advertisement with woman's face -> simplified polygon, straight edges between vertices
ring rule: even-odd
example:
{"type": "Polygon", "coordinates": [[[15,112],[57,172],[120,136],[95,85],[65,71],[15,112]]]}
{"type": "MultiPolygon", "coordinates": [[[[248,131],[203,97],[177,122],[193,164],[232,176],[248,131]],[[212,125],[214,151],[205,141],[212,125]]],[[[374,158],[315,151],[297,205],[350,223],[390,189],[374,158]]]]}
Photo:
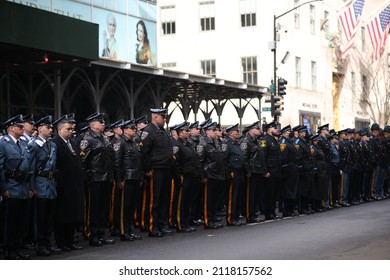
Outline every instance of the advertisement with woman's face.
{"type": "Polygon", "coordinates": [[[148,21],[136,18],[129,17],[129,29],[134,31],[130,35],[130,48],[129,50],[130,62],[152,66],[156,66],[156,24],[148,21]]]}

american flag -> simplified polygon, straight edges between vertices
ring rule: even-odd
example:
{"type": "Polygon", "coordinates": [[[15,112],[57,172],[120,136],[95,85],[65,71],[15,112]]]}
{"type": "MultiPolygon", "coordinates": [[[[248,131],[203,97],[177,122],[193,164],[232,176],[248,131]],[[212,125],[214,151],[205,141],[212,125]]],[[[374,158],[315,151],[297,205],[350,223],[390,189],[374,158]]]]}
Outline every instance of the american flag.
{"type": "Polygon", "coordinates": [[[365,0],[354,0],[351,5],[346,6],[343,10],[339,16],[339,18],[342,28],[343,34],[345,35],[347,43],[344,49],[340,54],[340,58],[345,58],[348,51],[351,47],[353,43],[358,27],[363,9],[365,0]]]}
{"type": "Polygon", "coordinates": [[[367,24],[367,28],[369,33],[370,39],[373,46],[373,53],[372,57],[373,61],[378,60],[381,56],[385,42],[389,32],[390,26],[390,5],[388,5],[383,11],[376,16],[367,24]]]}

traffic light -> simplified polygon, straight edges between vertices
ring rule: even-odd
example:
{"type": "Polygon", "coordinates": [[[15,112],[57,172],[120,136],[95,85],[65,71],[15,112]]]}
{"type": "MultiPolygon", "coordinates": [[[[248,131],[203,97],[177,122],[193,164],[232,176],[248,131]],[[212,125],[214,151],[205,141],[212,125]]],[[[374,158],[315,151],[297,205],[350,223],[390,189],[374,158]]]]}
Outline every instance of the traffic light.
{"type": "Polygon", "coordinates": [[[282,111],[285,109],[281,106],[284,105],[283,98],[278,96],[275,96],[274,98],[274,102],[272,106],[273,117],[274,116],[279,116],[281,115],[281,111],[282,111]]]}
{"type": "Polygon", "coordinates": [[[285,79],[281,78],[279,78],[278,81],[278,95],[282,96],[285,95],[286,95],[286,89],[287,81],[285,79]]]}

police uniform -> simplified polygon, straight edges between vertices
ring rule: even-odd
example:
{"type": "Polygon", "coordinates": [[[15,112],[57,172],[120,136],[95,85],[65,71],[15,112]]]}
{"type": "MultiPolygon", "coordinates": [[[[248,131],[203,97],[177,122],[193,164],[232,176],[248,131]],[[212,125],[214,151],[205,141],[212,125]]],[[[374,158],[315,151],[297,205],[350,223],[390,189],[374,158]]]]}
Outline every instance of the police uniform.
{"type": "Polygon", "coordinates": [[[310,147],[312,155],[314,158],[314,180],[312,197],[313,201],[312,203],[314,211],[319,212],[323,212],[322,201],[326,200],[328,196],[327,178],[326,174],[327,168],[325,155],[320,145],[319,146],[320,135],[313,135],[310,139],[311,143],[310,147]]]}
{"type": "MultiPolygon", "coordinates": [[[[4,215],[4,234],[3,238],[4,242],[4,251],[5,259],[30,259],[29,255],[22,252],[23,240],[26,235],[27,230],[26,226],[28,221],[28,200],[33,194],[32,176],[33,172],[31,162],[31,157],[25,142],[19,140],[20,135],[13,132],[14,136],[9,133],[0,140],[0,190],[4,200],[1,205],[4,215]]],[[[16,125],[21,131],[23,128],[23,122],[22,115],[18,115],[3,123],[7,130],[16,125]]]]}
{"type": "MultiPolygon", "coordinates": [[[[298,176],[297,155],[297,151],[292,141],[289,137],[282,136],[279,141],[280,150],[281,154],[281,170],[282,174],[281,181],[281,196],[283,200],[284,204],[283,211],[283,217],[293,216],[297,195],[297,184],[298,176]]],[[[289,125],[281,129],[280,136],[286,132],[291,132],[292,130],[290,125],[289,125]]]]}
{"type": "MultiPolygon", "coordinates": [[[[347,144],[347,140],[342,140],[339,136],[339,149],[340,161],[340,165],[339,167],[342,172],[340,188],[340,204],[345,207],[349,207],[348,198],[348,188],[350,180],[350,170],[351,166],[350,161],[350,146],[348,142],[347,144]]],[[[347,129],[342,130],[338,131],[338,135],[345,134],[347,134],[347,129]]]]}
{"type": "MultiPolygon", "coordinates": [[[[28,146],[31,154],[33,170],[35,170],[35,174],[33,183],[36,199],[36,226],[37,230],[36,237],[37,242],[36,247],[37,255],[42,256],[49,256],[53,253],[59,253],[62,251],[58,248],[54,248],[51,244],[51,238],[54,231],[54,221],[56,209],[56,200],[57,194],[56,183],[57,169],[56,171],[57,149],[56,144],[50,141],[46,136],[39,134],[36,138],[31,141],[28,146]]],[[[36,122],[37,128],[42,127],[49,129],[53,129],[52,120],[52,116],[46,116],[36,122]]]]}
{"type": "MultiPolygon", "coordinates": [[[[142,237],[134,233],[134,216],[136,208],[136,201],[140,191],[140,181],[143,176],[141,168],[141,157],[137,145],[134,141],[134,138],[130,138],[123,134],[119,141],[113,146],[114,152],[114,176],[116,184],[116,189],[120,190],[119,209],[119,221],[121,241],[129,241],[142,239],[142,237]],[[123,189],[121,189],[122,183],[123,185],[123,189]]],[[[121,128],[125,130],[129,129],[136,130],[134,119],[121,123],[121,128]]]]}
{"type": "MultiPolygon", "coordinates": [[[[270,173],[270,177],[265,179],[265,193],[264,201],[265,219],[269,220],[277,218],[275,211],[276,202],[279,198],[280,192],[281,164],[280,145],[273,134],[267,133],[264,138],[260,140],[262,148],[263,148],[267,171],[270,173]]],[[[277,124],[273,121],[265,126],[266,131],[271,128],[277,128],[277,124]]],[[[281,207],[281,205],[278,206],[281,207]]]]}
{"type": "MultiPolygon", "coordinates": [[[[219,194],[221,191],[221,186],[225,179],[225,165],[221,148],[217,143],[216,140],[205,136],[200,142],[197,148],[197,152],[201,167],[202,179],[205,179],[204,202],[204,227],[207,229],[217,229],[223,227],[220,223],[217,222],[217,211],[219,194]]],[[[205,130],[216,130],[216,124],[215,122],[204,127],[205,130]]]]}
{"type": "Polygon", "coordinates": [[[200,186],[200,170],[196,152],[185,137],[180,137],[182,131],[186,130],[189,131],[189,123],[185,122],[176,127],[179,137],[176,142],[177,152],[175,154],[177,165],[177,173],[180,179],[180,183],[177,210],[177,231],[187,233],[195,231],[196,229],[190,225],[190,213],[194,200],[194,194],[200,186]]]}
{"type": "Polygon", "coordinates": [[[263,150],[256,136],[251,135],[251,130],[255,129],[260,131],[260,127],[258,122],[256,122],[246,127],[248,133],[243,139],[240,145],[240,149],[242,150],[245,160],[246,184],[245,207],[245,211],[246,219],[248,223],[257,223],[262,221],[258,216],[258,212],[260,209],[261,192],[264,184],[264,176],[267,172],[264,154],[263,150]]]}
{"type": "MultiPolygon", "coordinates": [[[[242,224],[239,219],[239,218],[243,197],[239,195],[242,194],[245,187],[245,158],[243,152],[240,148],[240,144],[237,139],[228,136],[224,144],[227,145],[227,149],[224,155],[228,170],[227,176],[228,176],[227,210],[227,226],[238,226],[242,224]]],[[[239,131],[238,124],[236,124],[226,128],[226,133],[233,131],[239,131]]]]}
{"type": "Polygon", "coordinates": [[[327,137],[322,133],[322,132],[326,130],[329,131],[329,124],[326,124],[319,127],[318,128],[318,132],[319,136],[318,145],[324,154],[326,163],[326,181],[327,193],[327,197],[324,202],[325,208],[325,209],[329,209],[329,200],[331,176],[332,171],[331,156],[331,144],[327,137]]]}
{"type": "MultiPolygon", "coordinates": [[[[89,218],[87,222],[89,236],[89,244],[92,246],[101,246],[105,244],[115,244],[114,239],[105,239],[105,228],[108,223],[108,217],[110,197],[112,174],[111,149],[111,145],[104,137],[102,133],[90,129],[85,133],[83,138],[80,143],[81,156],[81,160],[89,181],[89,218]]],[[[90,122],[104,122],[103,118],[103,114],[98,113],[94,113],[84,120],[90,122]]]]}
{"type": "MultiPolygon", "coordinates": [[[[141,143],[140,143],[143,167],[143,170],[147,173],[152,171],[152,176],[148,178],[150,199],[149,206],[150,217],[149,222],[149,237],[159,237],[172,234],[172,230],[166,228],[168,221],[169,196],[172,177],[171,171],[173,156],[173,148],[171,140],[168,134],[163,127],[159,127],[152,122],[143,129],[141,136],[141,143]]],[[[164,118],[167,114],[167,109],[150,109],[152,114],[162,115],[164,118]]]]}

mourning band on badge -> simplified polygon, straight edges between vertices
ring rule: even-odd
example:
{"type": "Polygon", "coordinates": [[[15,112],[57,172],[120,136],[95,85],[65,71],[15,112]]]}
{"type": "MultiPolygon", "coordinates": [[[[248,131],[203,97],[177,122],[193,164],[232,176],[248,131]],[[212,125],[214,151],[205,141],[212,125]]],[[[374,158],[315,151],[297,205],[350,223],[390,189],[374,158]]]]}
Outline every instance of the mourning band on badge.
{"type": "Polygon", "coordinates": [[[141,134],[140,138],[142,139],[140,140],[145,140],[147,137],[149,133],[145,131],[142,131],[141,134]]]}
{"type": "Polygon", "coordinates": [[[173,146],[173,153],[174,155],[178,153],[177,152],[179,151],[179,149],[177,146],[173,146]]]}
{"type": "Polygon", "coordinates": [[[224,143],[223,143],[221,147],[222,151],[222,152],[226,152],[228,148],[228,145],[224,143]]]}
{"type": "Polygon", "coordinates": [[[83,140],[80,142],[80,146],[81,150],[84,150],[88,145],[88,141],[87,140],[83,140]]]}
{"type": "Polygon", "coordinates": [[[204,148],[202,145],[198,145],[196,148],[198,154],[201,154],[203,152],[204,148]]]}
{"type": "Polygon", "coordinates": [[[120,143],[118,142],[119,143],[114,143],[113,145],[113,149],[115,152],[119,151],[120,147],[120,143]]]}
{"type": "Polygon", "coordinates": [[[245,150],[247,148],[247,144],[248,143],[244,142],[240,144],[240,148],[241,150],[245,150]]]}

